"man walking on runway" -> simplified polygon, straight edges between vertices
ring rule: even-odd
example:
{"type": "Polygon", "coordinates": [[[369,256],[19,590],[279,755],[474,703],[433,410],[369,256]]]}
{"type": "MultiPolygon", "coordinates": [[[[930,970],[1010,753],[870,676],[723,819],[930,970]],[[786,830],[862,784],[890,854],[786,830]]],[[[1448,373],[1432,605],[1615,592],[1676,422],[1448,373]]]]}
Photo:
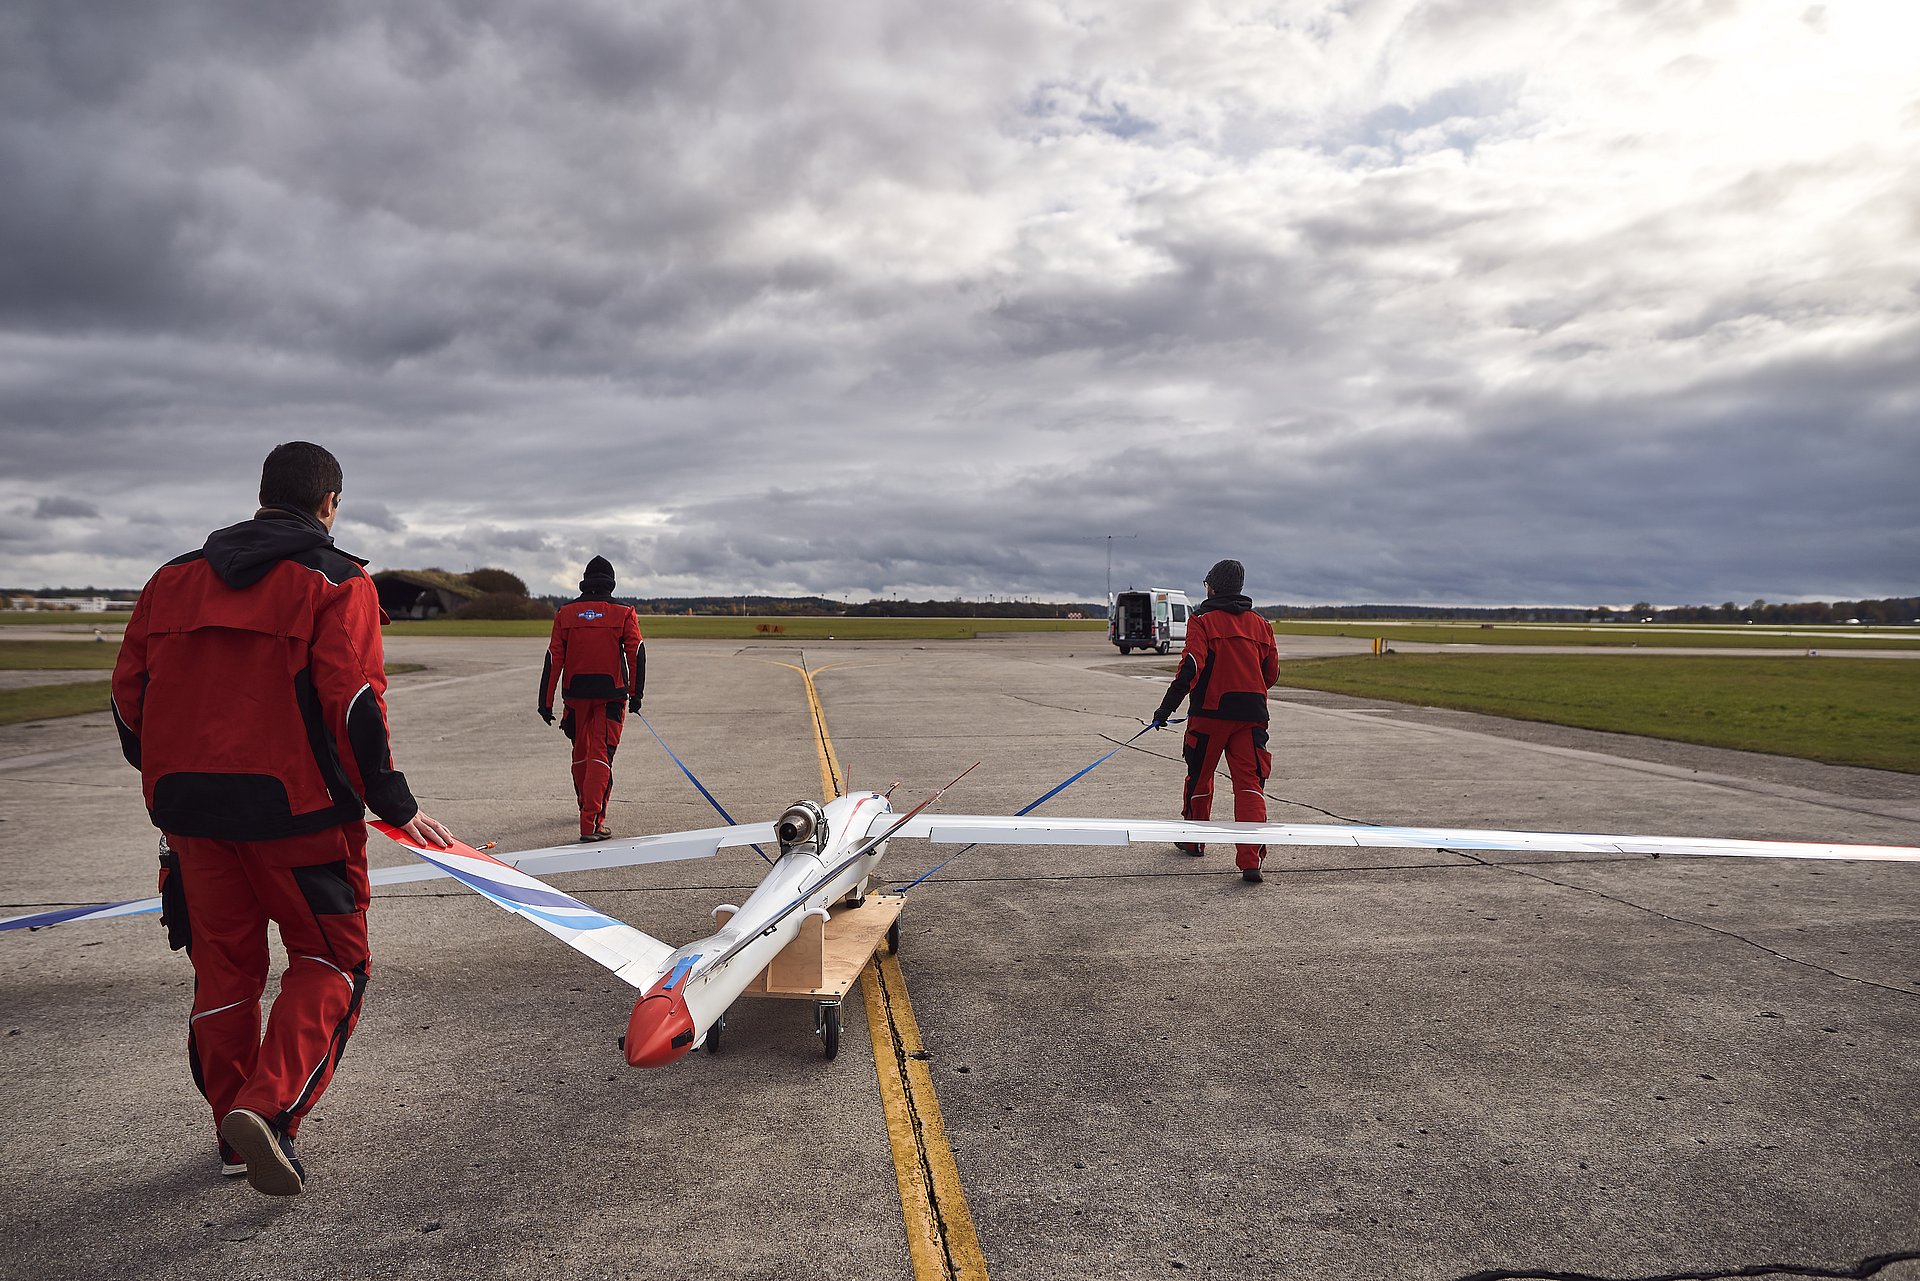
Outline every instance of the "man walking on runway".
{"type": "Polygon", "coordinates": [[[145,587],[130,618],[112,680],[112,705],[125,756],[141,772],[144,800],[162,836],[161,897],[171,943],[188,950],[196,982],[187,1042],[192,1078],[212,1108],[224,1173],[245,1176],[262,1193],[290,1196],[303,1190],[306,1170],[293,1145],[301,1122],[325,1090],[358,1018],[370,968],[365,807],[425,845],[447,846],[448,830],[420,810],[390,754],[384,694],[386,686],[378,595],[360,560],[335,549],[330,532],[339,509],[343,474],[333,455],[315,444],[295,441],[275,448],[265,459],[255,517],[209,535],[203,548],[163,565],[145,587]],[[289,960],[263,1031],[261,1001],[269,973],[268,921],[276,923],[289,960]]]}
{"type": "MultiPolygon", "coordinates": [[[[1182,818],[1204,821],[1211,817],[1213,781],[1221,755],[1226,755],[1233,788],[1234,821],[1261,822],[1267,818],[1264,785],[1270,773],[1267,690],[1278,681],[1277,651],[1270,622],[1252,610],[1251,599],[1242,594],[1245,570],[1237,560],[1220,560],[1206,575],[1207,599],[1190,615],[1186,642],[1174,680],[1155,713],[1152,724],[1162,726],[1183,697],[1192,696],[1182,751],[1188,768],[1183,791],[1182,818]]],[[[1261,882],[1265,846],[1243,844],[1237,846],[1236,862],[1245,881],[1261,882]]],[[[1204,854],[1205,845],[1182,843],[1179,848],[1195,857],[1204,854]]]]}
{"type": "Polygon", "coordinates": [[[624,711],[640,712],[645,681],[645,651],[634,608],[611,601],[616,578],[610,562],[597,555],[589,561],[579,585],[582,596],[557,610],[539,688],[538,713],[552,725],[554,695],[564,676],[562,694],[567,708],[559,725],[573,742],[572,773],[580,819],[580,841],[605,840],[612,835],[605,818],[612,784],[611,765],[621,735],[624,711]]]}

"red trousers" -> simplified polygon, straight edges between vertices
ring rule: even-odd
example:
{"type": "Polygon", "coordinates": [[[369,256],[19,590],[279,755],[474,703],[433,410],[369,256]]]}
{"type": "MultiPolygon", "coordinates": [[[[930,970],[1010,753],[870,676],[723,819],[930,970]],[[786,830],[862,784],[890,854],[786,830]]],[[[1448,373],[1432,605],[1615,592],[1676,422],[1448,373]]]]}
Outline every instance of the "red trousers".
{"type": "Polygon", "coordinates": [[[369,896],[365,827],[357,823],[299,836],[249,843],[168,835],[168,844],[178,855],[193,938],[189,950],[196,977],[187,1049],[195,1082],[213,1109],[215,1127],[235,1107],[250,1109],[291,1135],[325,1089],[357,1020],[370,966],[366,918],[369,896]],[[263,1031],[261,1003],[269,972],[268,922],[276,923],[289,961],[263,1031]]]}
{"type": "MultiPolygon", "coordinates": [[[[1183,792],[1182,818],[1205,821],[1211,817],[1214,779],[1221,756],[1226,757],[1233,788],[1233,820],[1258,823],[1268,818],[1263,787],[1270,774],[1271,756],[1267,749],[1268,736],[1265,724],[1194,716],[1188,720],[1182,751],[1188,767],[1183,792]]],[[[1236,845],[1236,865],[1242,869],[1259,867],[1267,851],[1263,845],[1236,845]]]]}
{"type": "Polygon", "coordinates": [[[563,727],[572,741],[572,775],[580,817],[580,833],[589,836],[604,825],[612,783],[611,765],[621,737],[625,707],[620,701],[568,701],[563,727]]]}

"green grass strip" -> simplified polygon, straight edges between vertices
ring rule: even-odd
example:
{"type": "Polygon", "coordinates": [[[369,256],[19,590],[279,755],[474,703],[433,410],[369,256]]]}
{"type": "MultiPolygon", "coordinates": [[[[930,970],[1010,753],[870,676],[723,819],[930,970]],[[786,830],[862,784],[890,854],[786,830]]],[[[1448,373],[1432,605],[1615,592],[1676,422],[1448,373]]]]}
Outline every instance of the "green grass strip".
{"type": "Polygon", "coordinates": [[[108,642],[27,640],[17,641],[0,641],[0,671],[39,670],[112,670],[121,647],[116,637],[108,642]]]}
{"type": "MultiPolygon", "coordinates": [[[[107,680],[58,683],[0,692],[0,726],[110,710],[111,682],[107,680]]],[[[395,663],[387,667],[388,676],[427,669],[424,664],[395,663]]],[[[59,648],[70,647],[60,643],[52,643],[59,648]]]]}
{"type": "Polygon", "coordinates": [[[1778,649],[1782,650],[1865,649],[1897,650],[1920,649],[1920,631],[1912,628],[1808,627],[1794,629],[1683,624],[1558,626],[1461,623],[1401,623],[1381,621],[1282,621],[1273,624],[1277,635],[1342,636],[1357,639],[1385,638],[1389,646],[1399,642],[1455,645],[1637,648],[1778,649]]]}
{"type": "Polygon", "coordinates": [[[131,616],[132,610],[105,613],[49,610],[8,611],[0,611],[0,626],[14,626],[35,627],[39,626],[108,625],[123,628],[131,616]]]}
{"type": "Polygon", "coordinates": [[[1488,713],[1506,717],[1920,774],[1920,660],[1586,655],[1394,655],[1283,661],[1279,684],[1414,704],[1488,713]]]}
{"type": "Polygon", "coordinates": [[[110,705],[110,681],[100,680],[46,685],[0,692],[0,725],[107,711],[110,705]]]}

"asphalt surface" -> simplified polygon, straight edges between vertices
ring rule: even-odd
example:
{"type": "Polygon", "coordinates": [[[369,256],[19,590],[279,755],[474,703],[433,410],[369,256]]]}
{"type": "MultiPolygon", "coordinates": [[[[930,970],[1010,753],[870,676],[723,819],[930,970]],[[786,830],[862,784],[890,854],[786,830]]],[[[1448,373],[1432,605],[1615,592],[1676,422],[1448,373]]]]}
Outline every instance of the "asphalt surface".
{"type": "MultiPolygon", "coordinates": [[[[992,1277],[1563,1278],[1920,1276],[1920,869],[1908,865],[1276,849],[1264,886],[1241,883],[1223,849],[1196,861],[1161,847],[980,847],[913,892],[900,960],[973,1227],[992,1277]]],[[[824,1061],[806,1004],[752,1001],[735,1008],[722,1053],[641,1074],[614,1050],[634,994],[586,960],[466,892],[424,884],[379,895],[367,1012],[329,1093],[302,1130],[310,1190],[277,1202],[217,1174],[211,1126],[183,1062],[191,972],[147,917],[0,938],[0,1277],[909,1277],[913,1267],[863,1004],[850,1000],[840,1058],[824,1061]]],[[[855,787],[899,785],[898,808],[981,760],[943,810],[1010,813],[1135,731],[1159,698],[1160,665],[1070,634],[940,643],[650,643],[648,720],[737,818],[763,818],[821,786],[801,665],[814,672],[833,746],[855,787]]],[[[1274,818],[1920,844],[1920,779],[1280,690],[1274,706],[1274,818]]],[[[407,638],[397,634],[388,656],[429,667],[394,680],[395,755],[428,810],[466,837],[512,850],[564,842],[574,833],[565,741],[532,714],[540,641],[407,638]]],[[[154,837],[105,715],[0,728],[0,913],[151,893],[154,837]]],[[[746,891],[764,865],[743,849],[717,859],[555,878],[602,910],[676,943],[708,932],[707,910],[746,891]]],[[[1174,815],[1180,764],[1173,734],[1151,734],[1048,804],[1054,814],[1174,815]]],[[[616,759],[615,830],[634,833],[710,825],[718,819],[636,720],[616,759]]],[[[886,869],[907,881],[950,851],[897,840],[886,869]]]]}

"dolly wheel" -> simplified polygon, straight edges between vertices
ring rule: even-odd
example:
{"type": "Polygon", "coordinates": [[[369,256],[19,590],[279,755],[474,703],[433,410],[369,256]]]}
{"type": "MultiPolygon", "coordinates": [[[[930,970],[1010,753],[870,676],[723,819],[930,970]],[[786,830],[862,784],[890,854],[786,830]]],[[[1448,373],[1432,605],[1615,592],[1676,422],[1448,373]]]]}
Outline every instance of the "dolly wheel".
{"type": "Polygon", "coordinates": [[[841,1006],[837,1003],[823,1003],[816,1006],[818,1026],[824,1040],[824,1055],[827,1060],[832,1060],[838,1055],[842,1022],[841,1015],[841,1006]]]}

